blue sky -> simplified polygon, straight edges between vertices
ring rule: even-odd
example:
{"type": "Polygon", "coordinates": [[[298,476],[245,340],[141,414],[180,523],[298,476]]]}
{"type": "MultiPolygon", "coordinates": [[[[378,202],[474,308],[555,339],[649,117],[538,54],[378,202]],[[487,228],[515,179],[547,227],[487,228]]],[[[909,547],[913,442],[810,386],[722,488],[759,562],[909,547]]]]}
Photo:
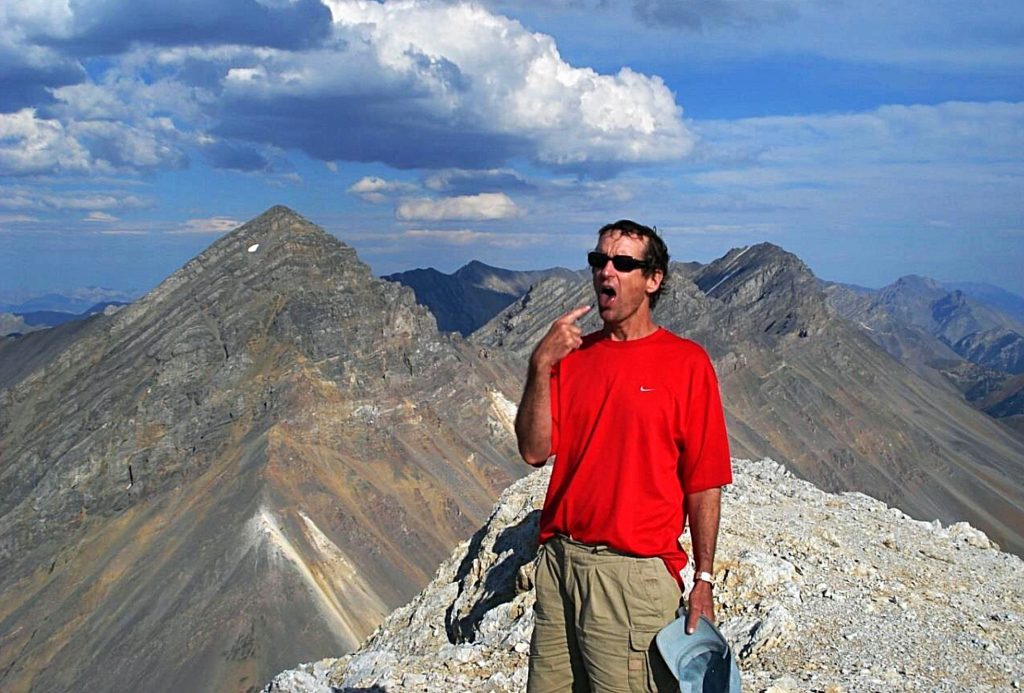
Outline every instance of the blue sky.
{"type": "Polygon", "coordinates": [[[987,281],[1024,295],[1024,3],[1013,1],[880,0],[534,0],[481,2],[304,0],[0,0],[0,296],[90,286],[146,291],[230,229],[275,204],[287,204],[357,249],[378,275],[426,265],[450,272],[471,259],[511,268],[580,267],[598,226],[626,216],[662,229],[675,259],[708,261],[734,247],[770,240],[799,255],[822,278],[880,287],[909,272],[955,281],[987,281]]]}

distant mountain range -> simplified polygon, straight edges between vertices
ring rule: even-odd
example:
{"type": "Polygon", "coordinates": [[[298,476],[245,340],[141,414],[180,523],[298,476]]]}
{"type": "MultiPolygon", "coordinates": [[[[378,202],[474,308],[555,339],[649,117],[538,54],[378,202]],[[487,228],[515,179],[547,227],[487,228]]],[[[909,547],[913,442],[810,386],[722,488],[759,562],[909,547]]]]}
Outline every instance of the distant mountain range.
{"type": "Polygon", "coordinates": [[[413,290],[419,303],[429,308],[437,320],[439,329],[469,335],[522,295],[536,282],[549,277],[578,278],[581,273],[563,268],[529,271],[514,271],[493,267],[477,261],[473,261],[451,274],[445,274],[433,269],[417,269],[385,276],[382,278],[406,285],[413,290]]]}
{"type": "Polygon", "coordinates": [[[1011,317],[1019,323],[1024,323],[1024,297],[1010,292],[996,286],[979,282],[941,282],[942,287],[950,291],[959,291],[974,300],[1002,312],[1011,317]]]}
{"type": "Polygon", "coordinates": [[[824,286],[831,306],[838,313],[863,329],[866,335],[927,380],[937,385],[952,383],[972,404],[1024,432],[1024,392],[1022,388],[1024,369],[1024,326],[1011,316],[956,289],[951,291],[936,281],[916,276],[908,276],[876,291],[865,291],[834,284],[824,286]]]}

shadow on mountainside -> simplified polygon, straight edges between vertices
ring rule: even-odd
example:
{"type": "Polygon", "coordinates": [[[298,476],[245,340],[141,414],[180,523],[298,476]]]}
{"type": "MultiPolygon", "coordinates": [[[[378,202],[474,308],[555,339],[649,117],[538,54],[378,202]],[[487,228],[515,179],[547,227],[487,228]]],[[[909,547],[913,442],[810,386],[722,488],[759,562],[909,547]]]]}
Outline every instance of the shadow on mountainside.
{"type": "Polygon", "coordinates": [[[485,614],[499,605],[512,601],[517,593],[517,576],[521,568],[535,559],[538,547],[538,526],[541,510],[533,510],[517,524],[503,529],[496,537],[490,551],[485,554],[481,552],[490,525],[486,525],[472,537],[467,553],[454,578],[459,584],[459,595],[446,612],[445,622],[449,642],[454,643],[475,642],[478,627],[485,614]],[[490,560],[500,559],[492,566],[487,565],[489,556],[494,556],[490,560]]]}

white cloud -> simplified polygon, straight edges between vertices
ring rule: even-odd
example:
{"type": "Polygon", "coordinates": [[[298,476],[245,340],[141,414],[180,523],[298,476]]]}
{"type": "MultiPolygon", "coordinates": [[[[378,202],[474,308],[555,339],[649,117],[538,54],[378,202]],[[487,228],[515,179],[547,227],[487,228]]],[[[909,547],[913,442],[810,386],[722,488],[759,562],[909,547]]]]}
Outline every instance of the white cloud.
{"type": "Polygon", "coordinates": [[[263,98],[386,95],[405,116],[442,122],[448,127],[522,140],[540,162],[559,165],[673,160],[687,155],[694,139],[682,121],[682,111],[661,78],[645,76],[625,67],[614,75],[602,75],[589,68],[575,68],[562,59],[551,36],[530,32],[517,22],[470,3],[451,4],[429,0],[398,0],[386,3],[328,0],[339,39],[345,56],[317,51],[295,54],[263,50],[257,64],[235,66],[224,81],[230,96],[263,98]]]}
{"type": "Polygon", "coordinates": [[[359,197],[366,201],[377,204],[385,202],[394,195],[418,190],[418,186],[401,181],[390,181],[374,176],[369,176],[361,179],[348,188],[346,192],[359,197]]]}
{"type": "Polygon", "coordinates": [[[511,198],[503,193],[482,193],[477,195],[451,197],[438,199],[422,198],[402,200],[396,208],[397,219],[408,220],[442,221],[447,220],[491,220],[506,219],[521,216],[522,212],[511,198]]]}
{"type": "Polygon", "coordinates": [[[0,113],[0,175],[28,175],[50,173],[106,173],[139,169],[175,168],[185,164],[184,153],[173,143],[179,138],[174,125],[169,118],[147,118],[140,127],[113,120],[90,120],[39,118],[35,109],[23,109],[14,113],[0,113]]]}
{"type": "Polygon", "coordinates": [[[58,120],[37,118],[35,109],[26,108],[14,113],[0,113],[0,174],[19,175],[51,172],[59,170],[81,172],[89,170],[92,164],[90,156],[86,150],[66,129],[58,120]]]}
{"type": "Polygon", "coordinates": [[[88,214],[83,220],[87,222],[102,223],[110,223],[118,221],[118,218],[105,212],[93,211],[88,214]]]}
{"type": "Polygon", "coordinates": [[[230,217],[218,216],[206,218],[190,219],[181,226],[169,232],[173,234],[221,234],[226,233],[240,226],[243,223],[230,217]]]}

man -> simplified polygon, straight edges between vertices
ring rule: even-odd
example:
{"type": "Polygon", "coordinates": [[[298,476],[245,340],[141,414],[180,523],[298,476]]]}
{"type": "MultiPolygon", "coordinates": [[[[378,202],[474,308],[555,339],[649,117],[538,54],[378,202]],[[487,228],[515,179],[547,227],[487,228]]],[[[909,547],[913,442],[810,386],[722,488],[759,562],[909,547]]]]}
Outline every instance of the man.
{"type": "Polygon", "coordinates": [[[678,541],[688,516],[697,578],[690,594],[687,632],[693,632],[700,614],[714,620],[712,588],[722,486],[731,482],[730,458],[716,375],[703,348],[656,325],[651,313],[666,283],[669,251],[655,230],[625,219],[600,228],[596,250],[588,254],[603,329],[583,337],[576,321],[592,308],[577,307],[556,320],[531,355],[528,377],[515,425],[523,460],[538,467],[554,454],[554,466],[540,522],[540,548],[536,577],[535,627],[530,654],[529,693],[548,691],[635,691],[678,690],[677,684],[655,648],[653,639],[659,629],[673,620],[681,597],[681,570],[689,560],[678,541]]]}

